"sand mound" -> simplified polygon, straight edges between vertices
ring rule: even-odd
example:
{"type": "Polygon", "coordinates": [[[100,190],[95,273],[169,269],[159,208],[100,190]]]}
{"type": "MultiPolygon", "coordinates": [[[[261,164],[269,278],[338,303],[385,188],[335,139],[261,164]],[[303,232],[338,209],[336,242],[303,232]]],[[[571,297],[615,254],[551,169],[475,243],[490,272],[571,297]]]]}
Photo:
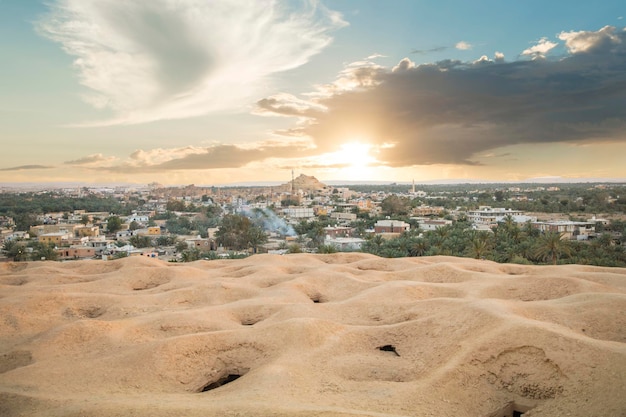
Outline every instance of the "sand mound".
{"type": "Polygon", "coordinates": [[[258,256],[240,260],[201,261],[188,264],[170,264],[147,258],[128,258],[110,262],[0,264],[0,416],[470,416],[474,417],[539,416],[626,416],[626,269],[582,266],[518,266],[448,257],[384,259],[365,254],[258,256]]]}

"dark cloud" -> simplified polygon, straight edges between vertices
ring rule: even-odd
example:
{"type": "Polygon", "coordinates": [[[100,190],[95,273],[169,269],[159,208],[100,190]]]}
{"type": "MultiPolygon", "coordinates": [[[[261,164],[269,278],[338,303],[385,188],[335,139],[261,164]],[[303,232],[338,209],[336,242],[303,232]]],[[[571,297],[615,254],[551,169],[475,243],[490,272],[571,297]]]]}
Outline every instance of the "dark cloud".
{"type": "Polygon", "coordinates": [[[20,166],[5,168],[0,169],[0,171],[14,171],[33,170],[46,169],[50,169],[54,168],[53,166],[35,165],[22,165],[20,166]]]}
{"type": "Polygon", "coordinates": [[[301,131],[312,137],[320,150],[336,149],[337,145],[359,137],[381,147],[377,159],[391,166],[429,165],[438,163],[477,165],[476,158],[480,153],[510,145],[554,142],[581,143],[626,141],[626,31],[608,28],[595,32],[572,32],[560,35],[560,39],[566,40],[569,54],[561,57],[510,62],[482,59],[472,63],[449,60],[432,64],[416,66],[406,60],[392,70],[370,72],[370,83],[352,91],[340,91],[317,101],[327,109],[314,115],[301,131]]]}
{"type": "MultiPolygon", "coordinates": [[[[316,151],[301,143],[288,145],[275,142],[268,142],[257,147],[251,148],[244,148],[234,145],[218,145],[205,148],[185,148],[179,149],[143,151],[139,150],[130,155],[130,160],[120,164],[97,167],[93,167],[90,169],[108,172],[144,173],[183,170],[201,170],[239,168],[254,162],[261,162],[269,158],[293,158],[313,155],[316,151]]],[[[78,161],[86,161],[93,157],[85,157],[78,161]]]]}
{"type": "Polygon", "coordinates": [[[431,53],[442,52],[447,50],[451,48],[450,47],[442,46],[441,46],[429,49],[414,49],[410,52],[413,54],[426,54],[431,53]]]}
{"type": "Polygon", "coordinates": [[[72,160],[64,162],[65,165],[77,165],[75,166],[83,165],[87,165],[101,162],[105,162],[109,160],[109,159],[105,157],[101,154],[95,154],[87,156],[74,160],[72,160]]]}
{"type": "MultiPolygon", "coordinates": [[[[320,164],[319,163],[300,163],[296,164],[297,169],[307,170],[330,169],[343,169],[350,168],[352,165],[349,163],[320,164]]],[[[295,167],[292,165],[284,165],[277,168],[283,170],[293,169],[295,167]]]]}

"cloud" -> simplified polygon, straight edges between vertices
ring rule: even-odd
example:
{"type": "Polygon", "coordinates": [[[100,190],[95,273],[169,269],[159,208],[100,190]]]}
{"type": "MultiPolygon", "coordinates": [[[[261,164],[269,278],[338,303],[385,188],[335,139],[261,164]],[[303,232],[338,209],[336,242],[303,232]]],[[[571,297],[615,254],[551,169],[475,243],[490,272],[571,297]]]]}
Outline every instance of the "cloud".
{"type": "Polygon", "coordinates": [[[417,54],[422,55],[432,53],[444,52],[445,51],[453,48],[459,50],[471,50],[474,46],[465,41],[459,41],[453,46],[440,46],[428,49],[414,49],[410,52],[413,54],[417,54]]]}
{"type": "Polygon", "coordinates": [[[455,46],[456,49],[461,50],[468,50],[472,49],[472,45],[464,41],[459,41],[455,46]]]}
{"type": "MultiPolygon", "coordinates": [[[[470,62],[446,60],[430,64],[417,65],[406,58],[391,69],[360,64],[346,67],[335,81],[308,95],[312,104],[294,111],[288,104],[298,100],[290,97],[285,105],[274,104],[267,111],[298,117],[299,123],[289,131],[291,136],[298,134],[311,138],[320,153],[337,151],[342,144],[352,141],[367,142],[381,164],[394,167],[442,164],[480,165],[488,162],[479,160],[480,156],[511,145],[557,142],[575,144],[626,141],[626,31],[613,28],[604,28],[596,32],[570,32],[565,37],[571,42],[566,55],[552,59],[545,55],[545,59],[522,59],[507,63],[498,53],[493,61],[486,58],[470,62]],[[316,112],[314,107],[325,108],[316,112]]],[[[540,54],[547,54],[553,47],[546,46],[526,55],[535,58],[540,54]]]]}
{"type": "Polygon", "coordinates": [[[433,48],[429,49],[414,49],[410,52],[413,54],[425,54],[438,52],[442,52],[449,49],[449,47],[443,46],[433,48]]]}
{"type": "Polygon", "coordinates": [[[290,94],[281,93],[258,101],[254,114],[265,115],[270,114],[274,115],[293,116],[312,117],[317,113],[325,111],[324,107],[311,101],[299,99],[296,97],[290,94]]]}
{"type": "Polygon", "coordinates": [[[534,59],[541,58],[545,58],[550,51],[557,46],[557,43],[549,41],[546,37],[540,39],[537,44],[523,51],[521,55],[525,56],[529,56],[534,59]]]}
{"type": "Polygon", "coordinates": [[[623,29],[621,35],[614,26],[606,26],[596,32],[590,31],[579,31],[561,32],[558,37],[565,42],[566,47],[570,53],[591,52],[609,52],[615,48],[619,49],[624,38],[623,29]]]}
{"type": "Polygon", "coordinates": [[[103,154],[99,153],[90,155],[74,160],[64,162],[65,165],[82,166],[96,166],[109,165],[113,163],[117,158],[113,157],[105,157],[103,154]]]}
{"type": "Polygon", "coordinates": [[[330,10],[315,1],[302,0],[298,2],[227,0],[198,1],[194,0],[106,0],[56,0],[51,5],[49,14],[38,23],[39,32],[60,44],[66,53],[75,57],[74,64],[80,83],[92,92],[84,97],[92,106],[114,110],[115,119],[98,124],[132,124],[164,119],[178,119],[201,115],[216,111],[238,109],[256,95],[272,74],[301,66],[332,42],[330,32],[346,25],[339,13],[330,10]]]}
{"type": "Polygon", "coordinates": [[[54,168],[53,166],[37,165],[31,164],[33,165],[23,165],[14,167],[2,168],[1,167],[0,171],[18,171],[31,170],[50,169],[54,168]]]}
{"type": "Polygon", "coordinates": [[[308,140],[291,140],[286,142],[278,141],[269,141],[243,146],[220,144],[204,147],[161,148],[146,150],[137,150],[124,160],[119,160],[114,157],[106,157],[100,154],[92,155],[64,163],[92,170],[108,172],[122,172],[131,174],[191,170],[202,170],[240,168],[253,163],[259,163],[271,159],[292,159],[298,157],[314,155],[314,150],[308,140]]]}

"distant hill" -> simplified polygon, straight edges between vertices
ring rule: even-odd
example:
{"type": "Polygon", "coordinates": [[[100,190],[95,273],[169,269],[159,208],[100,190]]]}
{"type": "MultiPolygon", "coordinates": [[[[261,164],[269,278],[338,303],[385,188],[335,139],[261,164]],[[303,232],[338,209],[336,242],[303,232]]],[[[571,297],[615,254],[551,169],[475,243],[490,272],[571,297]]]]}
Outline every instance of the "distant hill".
{"type": "MultiPolygon", "coordinates": [[[[302,174],[293,180],[293,187],[296,192],[299,190],[308,191],[316,191],[321,190],[327,187],[326,185],[322,183],[313,176],[309,176],[302,174]]],[[[283,184],[278,187],[278,190],[285,192],[291,191],[292,187],[292,182],[290,182],[283,184]]]]}

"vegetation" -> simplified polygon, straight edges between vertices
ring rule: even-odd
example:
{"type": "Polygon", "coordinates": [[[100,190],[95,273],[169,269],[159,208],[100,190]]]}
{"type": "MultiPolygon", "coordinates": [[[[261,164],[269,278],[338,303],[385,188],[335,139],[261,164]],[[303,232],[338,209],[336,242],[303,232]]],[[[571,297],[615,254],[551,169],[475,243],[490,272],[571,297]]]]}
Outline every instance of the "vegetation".
{"type": "Polygon", "coordinates": [[[521,227],[510,220],[503,222],[492,229],[493,233],[473,230],[468,222],[456,222],[452,225],[442,227],[438,229],[421,233],[417,230],[411,230],[394,239],[385,240],[379,234],[369,238],[363,247],[363,251],[385,257],[398,257],[443,255],[493,260],[497,262],[535,264],[566,264],[570,263],[606,266],[615,266],[626,267],[626,252],[623,245],[615,241],[608,232],[589,242],[564,240],[562,235],[557,233],[547,233],[541,234],[527,224],[521,227]]]}
{"type": "Polygon", "coordinates": [[[5,241],[2,249],[6,256],[16,262],[42,260],[51,260],[53,261],[58,260],[58,255],[54,244],[46,244],[35,241],[26,243],[27,242],[16,240],[5,241]]]}
{"type": "Polygon", "coordinates": [[[118,216],[110,216],[107,220],[107,229],[108,233],[113,234],[114,234],[122,229],[122,224],[123,224],[121,220],[118,216]]]}
{"type": "Polygon", "coordinates": [[[267,236],[261,227],[256,225],[247,217],[239,215],[224,215],[218,231],[215,236],[217,243],[227,249],[242,250],[252,248],[254,253],[256,253],[258,246],[267,241],[267,236]]]}
{"type": "Polygon", "coordinates": [[[20,213],[39,214],[59,212],[72,212],[76,210],[85,210],[89,212],[101,212],[116,213],[122,215],[126,215],[131,213],[133,209],[137,209],[137,202],[123,202],[111,197],[101,197],[93,195],[89,195],[82,197],[70,197],[57,192],[33,193],[29,192],[27,193],[0,193],[0,215],[6,215],[13,216],[20,213]]]}

